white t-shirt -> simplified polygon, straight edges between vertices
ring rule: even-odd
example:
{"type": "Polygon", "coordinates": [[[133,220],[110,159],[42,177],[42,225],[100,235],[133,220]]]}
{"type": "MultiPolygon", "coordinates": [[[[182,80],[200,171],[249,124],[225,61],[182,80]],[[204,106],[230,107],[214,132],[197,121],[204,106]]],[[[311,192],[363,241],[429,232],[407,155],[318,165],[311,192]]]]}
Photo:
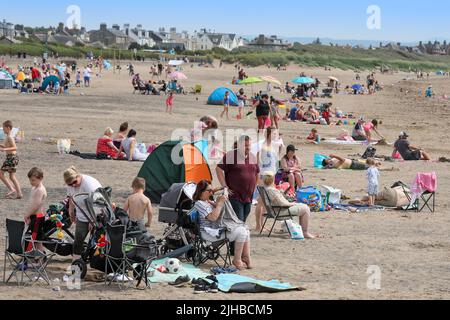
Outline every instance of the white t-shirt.
{"type": "MultiPolygon", "coordinates": [[[[86,175],[82,175],[82,180],[81,184],[79,188],[67,187],[67,195],[72,197],[78,194],[85,193],[91,193],[96,191],[97,189],[102,188],[102,185],[94,178],[86,175]]],[[[88,196],[76,197],[77,205],[88,214],[87,208],[84,200],[88,198],[88,196]]],[[[83,222],[89,222],[85,217],[81,211],[76,208],[76,216],[78,221],[83,222]]]]}

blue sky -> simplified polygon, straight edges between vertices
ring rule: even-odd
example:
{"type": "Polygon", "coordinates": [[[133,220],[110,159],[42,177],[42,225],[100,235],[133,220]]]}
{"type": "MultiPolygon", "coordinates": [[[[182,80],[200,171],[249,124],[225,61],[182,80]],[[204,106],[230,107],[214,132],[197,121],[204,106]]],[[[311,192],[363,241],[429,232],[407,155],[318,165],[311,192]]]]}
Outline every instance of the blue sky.
{"type": "Polygon", "coordinates": [[[371,0],[315,1],[293,0],[229,0],[225,1],[209,0],[156,0],[147,1],[129,0],[125,1],[85,0],[40,0],[40,1],[10,2],[0,12],[0,18],[16,23],[23,23],[30,26],[54,25],[67,20],[66,8],[72,4],[80,6],[82,24],[90,29],[98,28],[100,22],[124,24],[128,22],[134,25],[141,22],[146,29],[156,29],[160,26],[174,26],[181,30],[193,31],[205,27],[221,32],[231,32],[243,35],[266,34],[274,34],[290,37],[326,37],[338,39],[351,39],[403,41],[432,40],[436,38],[450,38],[450,21],[448,17],[450,10],[450,0],[371,0]],[[378,5],[381,10],[381,30],[369,30],[366,23],[368,18],[366,11],[369,5],[378,5]]]}

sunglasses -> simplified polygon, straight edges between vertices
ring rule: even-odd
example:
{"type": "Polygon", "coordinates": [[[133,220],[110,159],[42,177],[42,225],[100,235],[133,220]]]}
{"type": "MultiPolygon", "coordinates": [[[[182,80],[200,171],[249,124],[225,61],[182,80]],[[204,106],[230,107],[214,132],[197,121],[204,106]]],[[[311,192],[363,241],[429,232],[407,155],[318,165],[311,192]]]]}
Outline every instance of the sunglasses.
{"type": "Polygon", "coordinates": [[[78,177],[77,179],[72,182],[73,183],[71,183],[67,185],[72,187],[78,184],[78,177]]]}
{"type": "Polygon", "coordinates": [[[207,192],[211,194],[215,192],[213,191],[215,190],[209,189],[208,189],[203,192],[207,192]]]}

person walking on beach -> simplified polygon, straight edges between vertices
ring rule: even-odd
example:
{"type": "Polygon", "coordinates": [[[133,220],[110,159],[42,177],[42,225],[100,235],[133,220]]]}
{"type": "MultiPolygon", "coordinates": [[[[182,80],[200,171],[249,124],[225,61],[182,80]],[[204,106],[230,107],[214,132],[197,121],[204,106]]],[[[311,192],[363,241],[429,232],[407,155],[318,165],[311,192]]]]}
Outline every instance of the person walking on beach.
{"type": "Polygon", "coordinates": [[[17,199],[22,199],[23,196],[20,185],[18,181],[16,176],[17,168],[19,161],[17,154],[17,147],[14,139],[12,136],[13,125],[11,121],[7,121],[3,123],[3,129],[5,136],[5,143],[2,145],[0,145],[0,151],[6,152],[6,159],[1,168],[0,173],[0,179],[5,185],[9,191],[6,196],[7,199],[12,199],[15,194],[17,199]],[[9,173],[9,180],[5,177],[5,173],[9,173]]]}
{"type": "Polygon", "coordinates": [[[230,98],[230,93],[228,91],[225,93],[224,100],[224,109],[220,117],[223,118],[226,113],[227,119],[228,120],[230,120],[229,116],[230,98]]]}
{"type": "Polygon", "coordinates": [[[166,113],[169,113],[171,116],[173,113],[173,109],[174,97],[174,93],[172,90],[169,94],[168,98],[166,100],[166,113]]]}

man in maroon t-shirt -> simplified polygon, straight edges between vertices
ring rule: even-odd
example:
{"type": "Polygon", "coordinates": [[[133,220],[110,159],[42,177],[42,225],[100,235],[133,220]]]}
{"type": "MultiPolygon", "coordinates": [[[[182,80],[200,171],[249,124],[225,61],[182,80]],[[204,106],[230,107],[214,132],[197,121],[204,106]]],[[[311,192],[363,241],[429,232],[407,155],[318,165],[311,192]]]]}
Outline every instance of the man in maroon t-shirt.
{"type": "Polygon", "coordinates": [[[231,151],[225,155],[223,159],[218,165],[216,169],[218,179],[222,187],[230,189],[230,201],[233,208],[238,217],[241,221],[245,222],[250,214],[253,200],[253,195],[256,188],[258,178],[260,170],[256,158],[251,152],[251,139],[247,136],[242,136],[239,141],[237,150],[231,151]]]}

